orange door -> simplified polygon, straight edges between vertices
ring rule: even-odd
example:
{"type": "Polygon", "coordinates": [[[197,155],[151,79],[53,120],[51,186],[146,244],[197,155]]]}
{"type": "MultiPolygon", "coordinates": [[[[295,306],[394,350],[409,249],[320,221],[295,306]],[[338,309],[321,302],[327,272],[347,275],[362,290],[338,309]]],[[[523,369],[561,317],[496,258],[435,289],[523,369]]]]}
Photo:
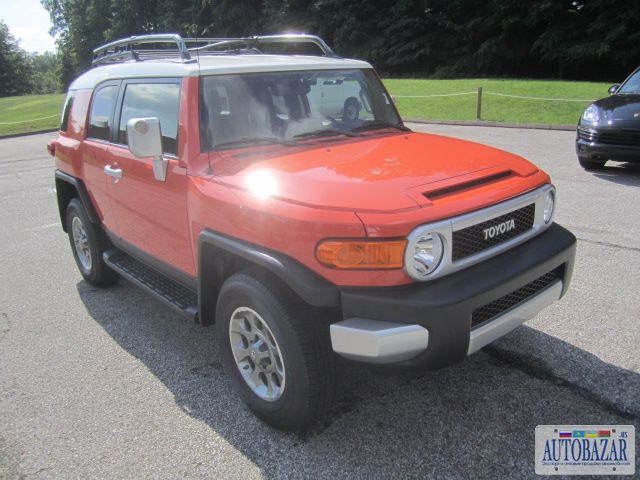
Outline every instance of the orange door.
{"type": "Polygon", "coordinates": [[[117,235],[125,241],[159,259],[187,273],[194,275],[191,247],[187,220],[186,197],[186,168],[179,166],[177,159],[169,159],[166,182],[156,180],[153,173],[151,159],[140,159],[133,156],[126,147],[113,146],[110,150],[110,165],[115,170],[121,170],[121,179],[108,178],[109,189],[112,207],[117,226],[117,235]]]}
{"type": "Polygon", "coordinates": [[[190,275],[195,275],[187,217],[186,198],[186,168],[179,163],[177,157],[177,134],[180,85],[178,80],[161,81],[154,79],[125,81],[121,90],[116,116],[117,122],[115,144],[109,148],[109,172],[107,182],[117,229],[116,233],[121,239],[166,263],[190,275]],[[137,158],[127,149],[126,124],[130,118],[156,117],[160,119],[163,140],[164,158],[169,160],[166,181],[159,181],[154,176],[151,158],[137,158]]]}

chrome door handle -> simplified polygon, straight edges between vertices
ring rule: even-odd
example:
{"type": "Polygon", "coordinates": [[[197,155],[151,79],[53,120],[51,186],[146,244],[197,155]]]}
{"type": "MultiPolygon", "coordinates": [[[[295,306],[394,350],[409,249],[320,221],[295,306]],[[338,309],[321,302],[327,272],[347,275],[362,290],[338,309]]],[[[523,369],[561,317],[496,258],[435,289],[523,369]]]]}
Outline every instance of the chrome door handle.
{"type": "Polygon", "coordinates": [[[114,178],[116,183],[121,179],[123,174],[122,169],[118,168],[113,168],[109,165],[106,165],[103,170],[105,174],[114,178]]]}

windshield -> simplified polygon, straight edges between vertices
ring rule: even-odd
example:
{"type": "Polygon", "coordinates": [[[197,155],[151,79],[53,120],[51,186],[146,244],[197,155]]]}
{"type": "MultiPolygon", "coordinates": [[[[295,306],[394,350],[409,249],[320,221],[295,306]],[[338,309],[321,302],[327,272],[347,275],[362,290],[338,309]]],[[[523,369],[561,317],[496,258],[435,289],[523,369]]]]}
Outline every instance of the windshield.
{"type": "Polygon", "coordinates": [[[640,94],[640,68],[634,72],[620,88],[616,93],[621,94],[640,94]]]}
{"type": "Polygon", "coordinates": [[[358,136],[365,130],[390,126],[403,127],[390,97],[372,70],[321,70],[313,71],[207,76],[201,78],[200,113],[202,150],[208,150],[261,142],[291,144],[287,140],[298,141],[309,137],[358,136]]]}

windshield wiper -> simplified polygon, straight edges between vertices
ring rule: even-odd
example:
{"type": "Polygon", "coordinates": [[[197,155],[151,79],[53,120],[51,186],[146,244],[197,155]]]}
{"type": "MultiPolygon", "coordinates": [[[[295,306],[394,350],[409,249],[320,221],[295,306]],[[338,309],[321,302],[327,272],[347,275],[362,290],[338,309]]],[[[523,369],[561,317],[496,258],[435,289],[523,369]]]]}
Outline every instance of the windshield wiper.
{"type": "Polygon", "coordinates": [[[259,143],[264,143],[279,144],[289,146],[297,146],[298,144],[294,141],[284,139],[276,137],[257,137],[253,138],[242,138],[212,145],[214,149],[226,148],[236,146],[247,145],[259,143]]]}
{"type": "Polygon", "coordinates": [[[316,137],[330,136],[341,135],[352,137],[358,137],[361,135],[350,131],[346,131],[335,129],[320,129],[293,135],[292,139],[293,138],[316,137]]]}
{"type": "Polygon", "coordinates": [[[388,128],[394,128],[402,131],[411,132],[412,130],[404,125],[398,124],[393,124],[384,122],[374,121],[370,121],[352,129],[352,131],[361,131],[377,129],[388,128]]]}

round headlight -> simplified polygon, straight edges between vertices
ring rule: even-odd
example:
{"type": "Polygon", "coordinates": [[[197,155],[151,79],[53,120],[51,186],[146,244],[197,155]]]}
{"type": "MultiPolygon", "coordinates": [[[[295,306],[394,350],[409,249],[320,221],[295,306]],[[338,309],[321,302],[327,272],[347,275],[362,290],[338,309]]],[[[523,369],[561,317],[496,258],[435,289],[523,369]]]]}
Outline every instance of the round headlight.
{"type": "Polygon", "coordinates": [[[550,189],[545,193],[544,200],[544,206],[543,217],[545,224],[549,224],[552,220],[555,207],[555,189],[550,189]]]}
{"type": "Polygon", "coordinates": [[[444,246],[442,238],[440,234],[433,232],[429,232],[420,235],[410,243],[407,249],[407,261],[406,263],[408,272],[411,277],[418,280],[424,279],[434,271],[436,270],[442,260],[444,253],[444,246]]]}
{"type": "Polygon", "coordinates": [[[588,122],[595,123],[597,123],[600,119],[600,109],[594,104],[592,104],[583,112],[582,119],[588,122]]]}

